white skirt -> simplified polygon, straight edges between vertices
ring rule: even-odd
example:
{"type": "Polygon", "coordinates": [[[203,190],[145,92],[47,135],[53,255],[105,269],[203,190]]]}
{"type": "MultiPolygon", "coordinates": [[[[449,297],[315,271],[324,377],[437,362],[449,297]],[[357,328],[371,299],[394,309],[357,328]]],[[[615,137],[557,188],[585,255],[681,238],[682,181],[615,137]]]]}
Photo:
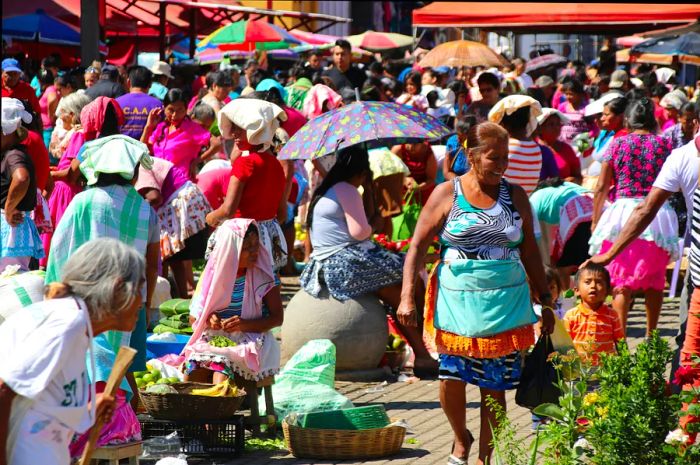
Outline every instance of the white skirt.
{"type": "MultiPolygon", "coordinates": [[[[618,198],[603,213],[589,242],[589,254],[594,255],[600,252],[603,241],[615,242],[624,226],[632,215],[635,208],[644,201],[644,198],[618,198]]],[[[644,240],[652,242],[669,253],[671,261],[675,261],[678,257],[678,221],[675,211],[665,202],[651,223],[638,238],[644,240]]]]}

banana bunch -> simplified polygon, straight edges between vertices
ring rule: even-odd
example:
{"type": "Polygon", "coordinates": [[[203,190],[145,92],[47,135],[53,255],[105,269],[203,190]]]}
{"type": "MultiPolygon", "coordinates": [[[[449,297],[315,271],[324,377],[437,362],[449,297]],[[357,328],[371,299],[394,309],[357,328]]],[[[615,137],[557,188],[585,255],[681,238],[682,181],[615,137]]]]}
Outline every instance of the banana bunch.
{"type": "Polygon", "coordinates": [[[191,395],[196,395],[214,397],[233,397],[237,395],[237,388],[235,385],[231,385],[228,379],[223,382],[215,385],[209,388],[203,389],[194,389],[191,391],[191,395]]]}

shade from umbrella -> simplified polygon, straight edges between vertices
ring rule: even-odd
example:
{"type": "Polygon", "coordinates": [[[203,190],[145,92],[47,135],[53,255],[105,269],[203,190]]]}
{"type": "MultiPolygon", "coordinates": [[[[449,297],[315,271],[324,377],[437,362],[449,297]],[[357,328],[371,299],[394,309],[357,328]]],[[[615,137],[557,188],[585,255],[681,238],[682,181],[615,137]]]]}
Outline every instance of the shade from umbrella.
{"type": "Polygon", "coordinates": [[[378,102],[355,102],[349,105],[330,111],[310,121],[292,136],[279,154],[279,159],[313,159],[334,153],[337,149],[341,149],[363,143],[369,148],[441,138],[451,133],[450,129],[431,116],[417,111],[411,107],[394,103],[378,102]]]}
{"type": "Polygon", "coordinates": [[[681,63],[686,63],[700,65],[700,34],[694,32],[690,32],[685,34],[675,36],[651,38],[631,48],[630,55],[633,61],[640,61],[643,59],[657,59],[656,63],[671,63],[675,57],[681,63]]]}
{"type": "Polygon", "coordinates": [[[244,20],[229,24],[218,29],[207,36],[198,43],[198,48],[201,50],[211,45],[216,46],[223,50],[251,51],[256,50],[269,50],[289,48],[292,45],[301,44],[301,41],[296,38],[283,29],[279,27],[264,21],[258,21],[244,20]]]}
{"type": "Polygon", "coordinates": [[[418,64],[422,67],[432,67],[447,66],[451,67],[472,66],[502,66],[508,64],[507,60],[501,56],[484,44],[478,42],[463,40],[459,40],[440,44],[428,52],[418,64]]]}
{"type": "Polygon", "coordinates": [[[530,60],[526,63],[526,72],[529,72],[548,67],[549,66],[567,63],[568,59],[562,56],[555,54],[546,54],[534,58],[530,60]]]}
{"type": "Polygon", "coordinates": [[[370,30],[363,33],[346,37],[346,38],[351,45],[375,52],[399,48],[412,46],[414,41],[413,37],[406,35],[396,33],[384,32],[378,32],[370,30]]]}
{"type": "Polygon", "coordinates": [[[41,43],[71,45],[73,46],[80,45],[80,33],[68,25],[46,14],[43,10],[39,9],[35,13],[24,15],[10,17],[2,19],[2,36],[10,38],[33,41],[36,40],[41,43]]]}

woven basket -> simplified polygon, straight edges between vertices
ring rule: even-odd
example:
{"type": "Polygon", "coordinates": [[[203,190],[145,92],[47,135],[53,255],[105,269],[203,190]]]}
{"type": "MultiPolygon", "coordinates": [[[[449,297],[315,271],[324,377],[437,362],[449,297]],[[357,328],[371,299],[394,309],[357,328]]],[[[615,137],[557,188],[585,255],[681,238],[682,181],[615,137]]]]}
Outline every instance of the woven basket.
{"type": "Polygon", "coordinates": [[[405,428],[398,426],[389,426],[382,428],[359,430],[343,430],[304,428],[290,425],[284,420],[282,424],[286,447],[292,455],[298,458],[333,459],[355,459],[378,458],[395,454],[400,451],[406,432],[405,428]]]}
{"type": "Polygon", "coordinates": [[[245,391],[239,388],[236,397],[213,397],[189,394],[192,389],[205,389],[214,385],[210,384],[188,382],[186,383],[175,383],[170,385],[177,390],[179,394],[157,394],[140,391],[140,397],[148,412],[154,419],[173,420],[213,420],[228,419],[232,417],[240,407],[246,395],[245,391]]]}

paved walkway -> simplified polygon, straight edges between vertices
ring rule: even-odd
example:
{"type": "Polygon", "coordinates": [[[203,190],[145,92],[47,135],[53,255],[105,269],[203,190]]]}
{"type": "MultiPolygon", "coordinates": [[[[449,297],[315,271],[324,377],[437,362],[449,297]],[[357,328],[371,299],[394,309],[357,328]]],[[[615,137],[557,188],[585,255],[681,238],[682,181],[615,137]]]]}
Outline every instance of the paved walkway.
{"type": "MultiPolygon", "coordinates": [[[[399,382],[389,384],[380,392],[368,392],[368,389],[375,387],[377,383],[336,382],[337,390],[347,396],[358,406],[375,403],[383,403],[390,417],[406,419],[415,433],[406,436],[407,440],[399,454],[387,459],[367,461],[329,461],[305,459],[296,459],[285,451],[248,453],[234,461],[204,462],[231,465],[281,465],[326,464],[340,463],[344,464],[403,465],[411,464],[422,465],[445,464],[450,451],[452,436],[448,422],[440,407],[438,396],[438,381],[430,380],[422,380],[417,383],[410,384],[399,382]]],[[[678,299],[666,299],[664,305],[659,325],[660,334],[675,347],[674,340],[678,316],[678,299]]],[[[627,335],[630,345],[633,349],[642,341],[645,334],[646,317],[640,300],[631,313],[628,323],[627,335]]],[[[531,417],[529,411],[514,404],[514,391],[510,391],[507,396],[509,418],[517,427],[524,440],[528,440],[531,432],[531,417]]],[[[478,442],[479,428],[479,393],[476,387],[470,386],[467,390],[467,417],[468,425],[478,442]]],[[[285,298],[295,291],[294,287],[285,283],[285,298]]],[[[472,450],[470,463],[475,463],[477,448],[476,443],[472,450]]]]}

